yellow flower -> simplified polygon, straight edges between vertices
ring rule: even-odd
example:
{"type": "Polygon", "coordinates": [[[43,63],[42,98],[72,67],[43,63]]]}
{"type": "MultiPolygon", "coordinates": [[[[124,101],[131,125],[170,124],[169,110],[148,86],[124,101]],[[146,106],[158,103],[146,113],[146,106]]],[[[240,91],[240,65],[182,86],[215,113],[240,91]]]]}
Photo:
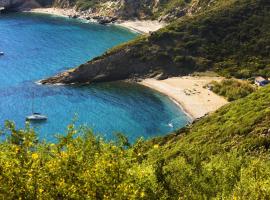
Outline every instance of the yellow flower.
{"type": "Polygon", "coordinates": [[[65,158],[69,156],[68,155],[66,152],[61,152],[61,157],[65,158]]]}
{"type": "Polygon", "coordinates": [[[154,145],[154,149],[156,149],[160,147],[158,146],[160,145],[156,144],[154,145]]]}
{"type": "Polygon", "coordinates": [[[15,150],[16,153],[18,153],[20,149],[19,147],[16,147],[15,150]]]}
{"type": "Polygon", "coordinates": [[[41,187],[39,190],[40,194],[41,193],[44,191],[41,187]]]}
{"type": "Polygon", "coordinates": [[[63,179],[61,179],[59,183],[60,186],[63,186],[65,184],[65,180],[63,179]]]}
{"type": "Polygon", "coordinates": [[[53,168],[53,164],[52,163],[48,163],[47,166],[48,168],[52,169],[53,168]]]}
{"type": "Polygon", "coordinates": [[[145,195],[144,191],[143,193],[142,191],[140,194],[141,197],[144,197],[145,195]]]}
{"type": "Polygon", "coordinates": [[[32,155],[32,159],[36,160],[37,158],[38,160],[39,155],[37,153],[33,153],[32,155]]]}

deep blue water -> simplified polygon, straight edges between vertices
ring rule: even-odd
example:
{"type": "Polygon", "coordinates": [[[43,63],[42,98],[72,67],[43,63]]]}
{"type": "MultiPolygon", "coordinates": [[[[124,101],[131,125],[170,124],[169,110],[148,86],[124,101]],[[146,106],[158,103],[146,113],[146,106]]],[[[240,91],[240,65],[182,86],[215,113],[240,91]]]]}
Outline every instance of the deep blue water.
{"type": "Polygon", "coordinates": [[[146,138],[167,133],[181,127],[187,123],[187,118],[179,108],[165,96],[139,85],[121,82],[111,83],[93,84],[89,86],[44,86],[35,84],[35,81],[54,74],[69,68],[74,67],[101,54],[111,47],[134,38],[136,34],[115,26],[106,26],[85,23],[75,20],[46,15],[24,14],[0,15],[0,51],[4,51],[5,55],[0,58],[0,115],[1,127],[6,119],[14,120],[18,127],[24,127],[25,117],[31,113],[32,101],[36,112],[41,112],[49,117],[47,122],[39,124],[32,124],[38,131],[40,138],[53,141],[55,134],[63,133],[72,119],[76,117],[76,125],[84,124],[92,127],[95,132],[102,135],[107,139],[112,139],[115,132],[123,132],[132,140],[141,136],[146,138]]]}

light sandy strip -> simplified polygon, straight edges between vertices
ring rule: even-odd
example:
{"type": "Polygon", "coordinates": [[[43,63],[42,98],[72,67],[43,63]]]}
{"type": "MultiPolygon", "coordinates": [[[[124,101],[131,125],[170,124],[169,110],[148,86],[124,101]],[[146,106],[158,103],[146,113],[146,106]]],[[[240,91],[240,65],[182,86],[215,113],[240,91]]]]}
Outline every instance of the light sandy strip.
{"type": "Polygon", "coordinates": [[[228,103],[228,101],[212,92],[206,88],[204,86],[214,80],[217,81],[221,81],[223,78],[215,77],[195,77],[187,76],[185,77],[181,77],[169,78],[164,80],[148,79],[143,80],[140,84],[149,87],[162,93],[166,95],[175,101],[179,103],[181,108],[190,116],[194,119],[202,117],[206,114],[214,111],[228,103]]]}
{"type": "MultiPolygon", "coordinates": [[[[142,34],[146,34],[157,30],[165,26],[167,24],[153,20],[155,21],[149,20],[120,20],[122,21],[118,21],[115,23],[114,24],[119,26],[124,27],[131,30],[142,34]]],[[[45,14],[58,15],[56,16],[68,17],[74,15],[79,15],[81,14],[73,9],[50,8],[37,8],[29,11],[26,12],[28,12],[45,14]]],[[[89,20],[92,22],[93,22],[93,20],[89,20]]]]}

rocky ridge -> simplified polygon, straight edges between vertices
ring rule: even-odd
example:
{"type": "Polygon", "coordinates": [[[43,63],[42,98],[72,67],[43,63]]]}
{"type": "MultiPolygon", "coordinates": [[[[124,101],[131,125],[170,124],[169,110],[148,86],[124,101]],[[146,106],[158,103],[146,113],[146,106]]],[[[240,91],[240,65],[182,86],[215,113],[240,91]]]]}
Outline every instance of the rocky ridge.
{"type": "Polygon", "coordinates": [[[38,8],[52,5],[53,1],[54,0],[0,0],[0,7],[6,8],[5,9],[5,11],[24,11],[29,10],[34,8],[38,8]]]}

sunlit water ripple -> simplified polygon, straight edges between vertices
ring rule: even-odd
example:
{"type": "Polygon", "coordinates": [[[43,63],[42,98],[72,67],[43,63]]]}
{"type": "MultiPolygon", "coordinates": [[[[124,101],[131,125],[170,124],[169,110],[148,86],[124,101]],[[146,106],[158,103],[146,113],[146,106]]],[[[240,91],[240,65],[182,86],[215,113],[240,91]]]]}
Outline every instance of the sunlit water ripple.
{"type": "Polygon", "coordinates": [[[106,26],[85,23],[75,20],[45,15],[27,14],[0,15],[0,51],[4,51],[5,55],[0,58],[0,115],[1,125],[7,119],[14,120],[19,127],[24,126],[26,116],[30,114],[34,95],[34,107],[36,112],[42,112],[48,116],[48,121],[40,124],[33,124],[39,132],[39,138],[54,141],[54,135],[65,131],[68,124],[75,118],[77,126],[84,124],[92,127],[94,131],[108,139],[112,139],[115,132],[123,132],[133,141],[140,136],[147,138],[168,133],[186,124],[188,119],[182,111],[170,100],[166,97],[142,86],[135,84],[119,82],[111,83],[93,84],[89,86],[44,86],[35,84],[35,81],[83,63],[92,58],[101,54],[111,47],[134,38],[136,34],[115,26],[106,26]]]}

